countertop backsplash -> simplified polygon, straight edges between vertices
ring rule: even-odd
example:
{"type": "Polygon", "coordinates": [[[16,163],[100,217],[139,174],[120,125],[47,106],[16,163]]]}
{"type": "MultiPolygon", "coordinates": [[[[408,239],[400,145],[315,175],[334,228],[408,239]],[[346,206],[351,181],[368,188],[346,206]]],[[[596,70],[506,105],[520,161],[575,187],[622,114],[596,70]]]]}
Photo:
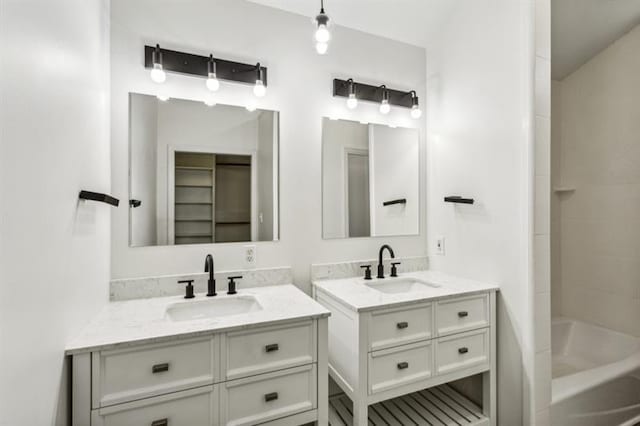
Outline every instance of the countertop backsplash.
{"type": "MultiPolygon", "coordinates": [[[[370,260],[365,260],[342,262],[333,263],[315,264],[311,264],[311,277],[312,281],[321,280],[346,278],[359,276],[363,275],[362,265],[371,265],[371,270],[375,277],[378,259],[372,259],[370,260]]],[[[386,253],[383,262],[385,266],[385,273],[389,274],[391,261],[402,263],[398,267],[399,273],[427,270],[429,264],[427,256],[404,257],[400,257],[393,259],[388,258],[388,254],[386,253]]]]}
{"type": "MultiPolygon", "coordinates": [[[[199,294],[207,291],[208,273],[200,273],[124,279],[110,280],[110,301],[117,301],[178,295],[185,293],[185,284],[179,284],[178,281],[193,279],[194,291],[199,294]]],[[[236,281],[238,290],[242,288],[289,284],[293,284],[293,275],[290,267],[276,267],[272,268],[243,270],[221,271],[215,273],[217,293],[227,292],[228,277],[242,275],[242,279],[236,281]]]]}

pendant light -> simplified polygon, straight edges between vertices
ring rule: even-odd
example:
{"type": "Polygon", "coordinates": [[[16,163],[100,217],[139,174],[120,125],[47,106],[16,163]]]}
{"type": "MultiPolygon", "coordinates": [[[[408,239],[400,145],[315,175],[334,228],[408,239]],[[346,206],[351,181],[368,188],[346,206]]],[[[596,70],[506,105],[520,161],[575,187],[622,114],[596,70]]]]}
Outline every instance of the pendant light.
{"type": "Polygon", "coordinates": [[[254,95],[257,97],[264,97],[266,93],[266,88],[264,85],[262,74],[262,70],[259,62],[256,66],[257,70],[257,77],[255,85],[253,89],[254,95]]]}
{"type": "Polygon", "coordinates": [[[166,74],[163,68],[162,53],[159,44],[157,44],[155,50],[153,51],[152,58],[153,67],[150,73],[151,80],[157,83],[163,83],[166,79],[166,74]]]}
{"type": "Polygon", "coordinates": [[[321,0],[321,6],[320,13],[316,16],[315,20],[316,28],[315,34],[316,50],[318,54],[323,55],[327,53],[328,49],[328,44],[331,38],[331,34],[328,28],[329,22],[329,17],[325,14],[324,5],[324,0],[321,0]]]}
{"type": "Polygon", "coordinates": [[[206,81],[206,86],[210,91],[214,92],[218,90],[220,86],[219,80],[217,79],[216,70],[217,66],[212,54],[210,55],[208,63],[208,77],[206,81]]]}

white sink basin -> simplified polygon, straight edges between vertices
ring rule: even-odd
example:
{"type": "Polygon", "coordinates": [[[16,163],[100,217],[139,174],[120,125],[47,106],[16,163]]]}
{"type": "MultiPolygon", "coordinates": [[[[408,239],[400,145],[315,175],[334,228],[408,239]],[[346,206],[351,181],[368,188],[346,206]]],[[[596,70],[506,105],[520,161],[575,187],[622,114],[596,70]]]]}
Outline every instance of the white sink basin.
{"type": "Polygon", "coordinates": [[[224,317],[249,313],[252,312],[261,311],[262,307],[258,302],[254,296],[247,295],[245,296],[228,297],[216,298],[199,301],[193,301],[176,303],[168,306],[166,312],[168,317],[173,321],[186,321],[203,319],[224,317]]]}
{"type": "Polygon", "coordinates": [[[381,292],[385,293],[394,294],[416,292],[423,292],[440,286],[412,278],[388,278],[386,279],[378,279],[374,281],[366,282],[366,285],[381,292]]]}

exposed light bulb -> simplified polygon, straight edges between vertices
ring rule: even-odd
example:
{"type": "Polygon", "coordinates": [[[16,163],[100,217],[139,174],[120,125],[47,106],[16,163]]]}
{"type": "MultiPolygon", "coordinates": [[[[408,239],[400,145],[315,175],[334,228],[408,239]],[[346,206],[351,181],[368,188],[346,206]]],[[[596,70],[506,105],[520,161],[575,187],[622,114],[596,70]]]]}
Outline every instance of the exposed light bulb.
{"type": "Polygon", "coordinates": [[[165,82],[166,78],[166,74],[164,70],[163,69],[162,64],[156,63],[155,63],[152,70],[151,71],[150,76],[152,80],[156,83],[161,83],[165,82]]]}
{"type": "Polygon", "coordinates": [[[348,98],[347,101],[347,107],[350,109],[354,109],[357,107],[358,103],[358,101],[355,94],[354,93],[350,93],[348,98]]]}
{"type": "Polygon", "coordinates": [[[254,85],[253,92],[256,97],[264,97],[266,93],[266,88],[263,83],[262,80],[256,80],[255,87],[254,85]]]}
{"type": "Polygon", "coordinates": [[[326,24],[319,24],[315,33],[315,40],[320,43],[327,43],[331,39],[331,35],[329,30],[328,29],[326,24]]]}
{"type": "Polygon", "coordinates": [[[217,78],[215,73],[209,73],[208,78],[206,81],[206,86],[209,90],[214,92],[218,90],[220,86],[219,80],[217,78]]]}
{"type": "Polygon", "coordinates": [[[328,43],[324,42],[317,42],[316,45],[316,50],[318,54],[323,55],[327,53],[328,49],[328,43]]]}
{"type": "Polygon", "coordinates": [[[412,91],[411,94],[412,98],[411,117],[415,119],[421,118],[422,112],[419,106],[419,99],[415,91],[412,91]]]}
{"type": "Polygon", "coordinates": [[[160,48],[159,44],[157,44],[155,49],[152,53],[152,62],[153,66],[150,75],[151,79],[156,83],[163,83],[166,79],[166,74],[163,68],[162,52],[160,48]]]}
{"type": "Polygon", "coordinates": [[[208,98],[204,100],[204,104],[210,107],[212,107],[216,105],[217,104],[215,100],[212,98],[208,98]]]}
{"type": "Polygon", "coordinates": [[[209,59],[207,66],[208,68],[208,77],[206,81],[206,86],[209,90],[214,92],[218,90],[220,86],[220,84],[217,78],[216,71],[217,66],[212,54],[211,56],[210,54],[209,59]]]}
{"type": "Polygon", "coordinates": [[[257,105],[253,102],[251,102],[247,104],[245,108],[246,108],[247,111],[252,112],[256,110],[257,109],[257,105]]]}
{"type": "Polygon", "coordinates": [[[168,95],[164,94],[158,94],[157,97],[158,100],[165,102],[169,100],[171,98],[168,95]]]}
{"type": "Polygon", "coordinates": [[[388,100],[387,99],[383,99],[380,105],[379,110],[381,114],[387,114],[390,112],[391,108],[388,100]]]}

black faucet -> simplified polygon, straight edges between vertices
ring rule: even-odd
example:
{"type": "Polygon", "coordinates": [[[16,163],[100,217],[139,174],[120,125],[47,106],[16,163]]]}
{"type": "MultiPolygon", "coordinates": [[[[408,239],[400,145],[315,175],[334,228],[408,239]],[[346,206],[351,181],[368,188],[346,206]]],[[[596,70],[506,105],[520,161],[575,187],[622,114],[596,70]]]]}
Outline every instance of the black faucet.
{"type": "Polygon", "coordinates": [[[383,255],[384,250],[387,249],[389,252],[392,259],[395,258],[394,252],[393,249],[388,245],[386,244],[382,246],[381,247],[379,251],[379,257],[377,278],[380,279],[385,278],[384,274],[383,255]]]}
{"type": "Polygon", "coordinates": [[[208,289],[207,296],[209,297],[217,295],[216,290],[216,284],[214,276],[214,260],[212,254],[207,254],[205,261],[205,266],[204,271],[209,273],[208,285],[208,289]]]}

